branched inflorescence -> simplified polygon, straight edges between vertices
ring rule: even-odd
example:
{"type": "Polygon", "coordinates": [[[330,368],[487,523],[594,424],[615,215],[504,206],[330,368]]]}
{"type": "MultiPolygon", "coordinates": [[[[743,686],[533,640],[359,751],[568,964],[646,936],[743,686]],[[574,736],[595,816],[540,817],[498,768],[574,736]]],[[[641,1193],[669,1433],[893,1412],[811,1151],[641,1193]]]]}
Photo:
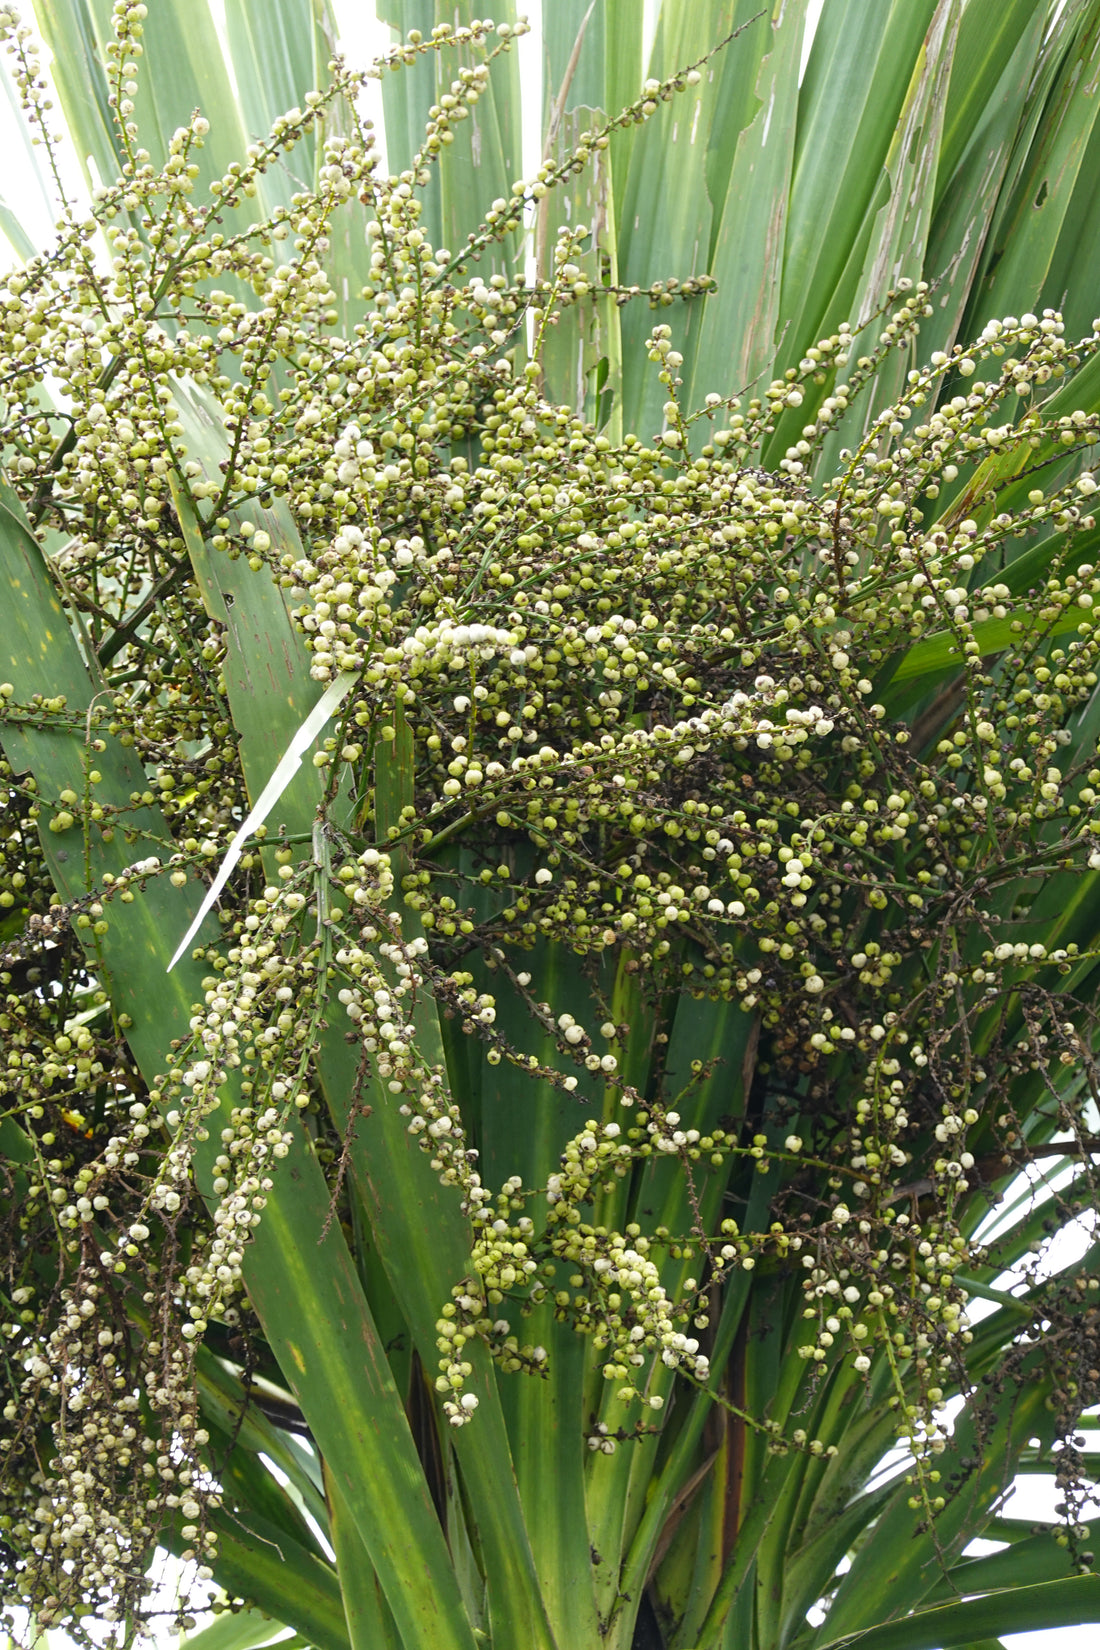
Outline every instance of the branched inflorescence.
{"type": "MultiPolygon", "coordinates": [[[[4,1158],[2,1562],[43,1626],[90,1606],[111,1620],[140,1603],[150,1547],[170,1523],[191,1558],[213,1560],[217,1469],[194,1397],[197,1349],[256,1332],[243,1287],[249,1238],[296,1140],[319,1155],[342,1216],[344,1139],[317,1081],[317,1046],[338,1019],[357,1049],[372,1104],[395,1106],[470,1222],[470,1249],[440,1310],[437,1391],[454,1427],[475,1417],[467,1347],[484,1341],[504,1369],[538,1374],[548,1351],[523,1339],[523,1317],[542,1302],[594,1344],[611,1394],[588,1443],[607,1454],[657,1416],[681,1380],[712,1385],[713,1305],[742,1273],[796,1274],[804,1295],[800,1355],[823,1373],[845,1360],[861,1378],[882,1358],[920,1504],[935,1512],[944,1389],[965,1387],[975,1209],[1055,1130],[1087,1161],[1096,1026],[1085,991],[1092,954],[1032,908],[1038,878],[1062,872],[1078,887],[1100,867],[1100,770],[1095,724],[1100,581],[1092,459],[1100,418],[1073,406],[1074,376],[1100,347],[1100,334],[1069,344],[1054,312],[992,322],[978,342],[910,370],[903,401],[859,421],[880,363],[912,345],[931,299],[924,285],[891,293],[876,355],[851,360],[852,330],[841,327],[769,387],[684,408],[669,327],[654,324],[647,352],[667,396],[662,430],[616,440],[544,395],[539,342],[570,305],[630,297],[588,293],[575,262],[584,227],[561,232],[550,276],[530,286],[477,265],[617,123],[493,208],[466,248],[434,249],[421,226],[422,185],[486,83],[486,67],[465,68],[436,107],[413,170],[385,177],[343,69],[197,202],[192,191],[208,122],[198,115],[154,165],[131,121],[144,7],[118,0],[112,84],[126,164],[83,222],[66,216],[54,247],[0,284],[7,473],[51,555],[59,595],[102,684],[88,714],[0,685],[5,727],[83,731],[83,775],[52,794],[12,764],[0,873],[7,1117],[20,1124],[30,1155],[4,1158]],[[260,832],[225,893],[201,1001],[152,1080],[140,1070],[96,949],[120,911],[167,878],[180,890],[215,867],[249,806],[226,674],[231,637],[191,561],[194,522],[204,546],[284,592],[317,683],[357,677],[317,753],[323,815],[309,845],[260,832]],[[576,1106],[556,1168],[544,1182],[482,1178],[486,1143],[449,1069],[462,1050],[516,1083],[517,1107],[576,1106]],[[668,1000],[688,995],[706,1012],[752,1019],[755,1061],[722,1079],[722,1057],[674,1060],[662,1029],[668,1000]],[[316,187],[239,233],[219,226],[307,134],[324,144],[316,187]],[[131,863],[72,900],[58,896],[43,838],[87,854],[100,836],[133,843],[131,863]],[[345,315],[325,268],[332,235],[350,224],[363,243],[360,307],[345,315]],[[226,438],[220,470],[188,448],[180,385],[215,409],[226,438]],[[129,798],[97,799],[106,740],[132,752],[143,777],[129,798]],[[684,1227],[644,1223],[630,1189],[677,1178],[684,1227]],[[401,808],[382,810],[374,778],[402,738],[414,754],[401,808]],[[562,950],[585,985],[587,1010],[544,1000],[542,979],[562,950]],[[760,468],[761,445],[807,398],[813,413],[775,470],[760,468]],[[447,1061],[424,1047],[424,1005],[443,1013],[447,1061]],[[733,1218],[760,1175],[768,1184],[764,1218],[733,1218]],[[351,135],[323,137],[326,111],[343,99],[351,135]]],[[[1036,1308],[1061,1361],[1065,1434],[1100,1393],[1088,1280],[1036,1308]]],[[[0,16],[30,109],[42,96],[29,38],[8,6],[0,16]]],[[[489,43],[489,25],[395,47],[398,58],[489,43]]],[[[754,1416],[775,1451],[831,1446],[754,1416]]],[[[643,119],[677,87],[653,82],[626,119],[643,119]]]]}

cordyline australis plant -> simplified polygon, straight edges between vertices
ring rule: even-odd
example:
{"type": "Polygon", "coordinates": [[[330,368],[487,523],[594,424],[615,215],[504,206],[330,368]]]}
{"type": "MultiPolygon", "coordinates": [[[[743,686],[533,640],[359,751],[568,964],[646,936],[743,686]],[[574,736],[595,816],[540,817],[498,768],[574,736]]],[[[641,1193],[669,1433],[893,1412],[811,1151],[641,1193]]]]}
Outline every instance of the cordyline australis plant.
{"type": "MultiPolygon", "coordinates": [[[[1095,385],[1100,331],[1070,344],[1055,312],[992,321],[974,346],[907,366],[933,297],[923,282],[888,294],[875,353],[856,357],[841,326],[777,382],[684,404],[668,328],[655,319],[646,348],[665,400],[661,432],[613,438],[543,395],[542,354],[579,300],[582,225],[560,231],[545,278],[527,286],[487,272],[526,206],[603,144],[607,131],[501,203],[457,252],[428,244],[419,199],[438,154],[486,87],[486,64],[462,67],[409,172],[384,176],[345,70],[198,196],[206,120],[196,115],[155,168],[131,119],[146,7],[117,0],[109,70],[125,174],[2,287],[4,682],[2,1309],[4,1396],[0,1528],[5,1597],[44,1625],[128,1643],[158,1612],[146,1577],[157,1542],[318,1647],[812,1646],[931,1607],[863,1639],[868,1647],[973,1642],[1030,1623],[1096,1619],[1080,1415],[1100,1399],[1096,1251],[1044,1282],[1043,1246],[1094,1193],[1095,898],[1100,851],[1095,385]],[[1055,1461],[1065,1501],[1056,1537],[998,1514],[1016,1470],[1055,1461]],[[309,143],[322,147],[318,184],[252,223],[247,203],[309,143]],[[1045,1206],[1020,1197],[991,1236],[988,1215],[1025,1165],[1073,1169],[1045,1206]],[[771,471],[758,456],[807,386],[818,409],[771,471]],[[326,255],[360,235],[359,305],[332,287],[326,255]],[[860,395],[902,362],[905,400],[861,423],[860,395]],[[1004,1557],[964,1558],[979,1533],[1011,1544],[1004,1557]],[[204,886],[227,855],[233,870],[204,916],[204,886]],[[875,1471],[896,1443],[908,1458],[900,1478],[875,1471]],[[1022,1260],[1023,1294],[996,1282],[1022,1260]]],[[[510,46],[489,24],[412,40],[396,57],[510,46]]],[[[5,7],[28,109],[43,113],[31,40],[5,7]]],[[[696,71],[655,86],[610,129],[645,117],[696,71]]],[[[250,1609],[222,1644],[256,1645],[275,1629],[250,1609]]]]}

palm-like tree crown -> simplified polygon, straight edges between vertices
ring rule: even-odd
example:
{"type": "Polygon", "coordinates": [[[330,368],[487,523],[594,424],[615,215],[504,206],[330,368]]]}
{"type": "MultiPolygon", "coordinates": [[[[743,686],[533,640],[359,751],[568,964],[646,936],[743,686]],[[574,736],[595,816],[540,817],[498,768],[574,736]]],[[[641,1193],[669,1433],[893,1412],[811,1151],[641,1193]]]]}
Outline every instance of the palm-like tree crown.
{"type": "MultiPolygon", "coordinates": [[[[205,0],[41,0],[59,102],[95,186],[88,214],[67,206],[51,248],[25,255],[0,288],[5,444],[0,543],[12,595],[0,655],[6,820],[0,878],[7,1097],[0,1120],[5,1423],[0,1528],[6,1592],[44,1626],[108,1622],[121,1643],[149,1609],[145,1576],[158,1541],[250,1609],[209,1629],[223,1650],[265,1643],[274,1619],[325,1650],[497,1647],[814,1650],[866,1628],[865,1650],[992,1642],[1000,1632],[1100,1617],[1083,1512],[1090,1458],[1077,1427],[1100,1396],[1095,1249],[1047,1277],[1046,1241],[1084,1215],[1096,1146],[1094,897],[1100,863],[1096,599],[1097,331],[1088,288],[1099,4],[1007,4],[826,1],[800,83],[805,4],[666,3],[643,66],[640,3],[557,0],[542,18],[544,165],[520,180],[517,18],[389,0],[385,169],[323,3],[226,0],[231,76],[205,0]],[[1066,1512],[1056,1537],[999,1512],[1015,1472],[1056,1464],[1066,1512]],[[1049,1203],[1020,1188],[1023,1167],[1060,1180],[1049,1203]]],[[[26,117],[55,155],[33,39],[8,5],[0,13],[26,117]]]]}

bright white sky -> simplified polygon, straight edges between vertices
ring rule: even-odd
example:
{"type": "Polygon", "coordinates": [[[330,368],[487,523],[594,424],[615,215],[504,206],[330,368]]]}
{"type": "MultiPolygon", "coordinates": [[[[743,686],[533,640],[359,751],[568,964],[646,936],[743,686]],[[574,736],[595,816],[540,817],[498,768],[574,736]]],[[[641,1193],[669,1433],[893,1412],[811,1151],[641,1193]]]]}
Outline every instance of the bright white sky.
{"type": "MultiPolygon", "coordinates": [[[[7,165],[3,182],[4,198],[36,245],[48,239],[55,214],[36,177],[30,150],[26,148],[19,117],[10,97],[0,99],[0,152],[21,160],[7,165]]],[[[541,88],[537,45],[543,0],[527,0],[526,12],[535,29],[519,46],[521,74],[526,96],[523,129],[524,171],[529,176],[538,168],[541,88]]],[[[390,43],[390,30],[377,22],[372,0],[332,0],[346,57],[353,65],[365,62],[390,43]]],[[[1012,1650],[1096,1650],[1100,1632],[1094,1625],[1048,1632],[1018,1634],[1005,1637],[1004,1644],[1012,1650]]],[[[1056,1494],[1052,1480],[1031,1477],[1021,1480],[1007,1509],[1013,1516],[1052,1521],[1056,1494]]],[[[647,34],[651,39],[660,0],[645,0],[647,34]]],[[[66,180],[67,187],[75,191],[81,187],[74,158],[70,154],[66,180]]],[[[810,0],[811,28],[815,27],[823,0],[810,0]]],[[[379,108],[370,112],[381,131],[380,92],[375,91],[379,108]]],[[[210,0],[216,16],[222,8],[222,0],[210,0]]],[[[49,1635],[60,1648],[66,1643],[61,1635],[49,1635]]]]}

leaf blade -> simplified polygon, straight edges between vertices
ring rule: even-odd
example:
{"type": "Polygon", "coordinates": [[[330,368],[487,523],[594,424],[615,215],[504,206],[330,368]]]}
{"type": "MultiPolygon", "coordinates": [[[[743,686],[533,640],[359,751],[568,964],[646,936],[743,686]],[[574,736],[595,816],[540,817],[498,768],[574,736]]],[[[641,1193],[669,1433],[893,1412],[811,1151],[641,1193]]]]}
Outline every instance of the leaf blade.
{"type": "Polygon", "coordinates": [[[921,1611],[905,1619],[827,1641],[820,1650],[937,1650],[950,1650],[971,1645],[977,1639],[1032,1630],[1045,1630],[1100,1621],[1100,1576],[1080,1575],[1068,1579],[1006,1589],[983,1597],[921,1611]]]}

